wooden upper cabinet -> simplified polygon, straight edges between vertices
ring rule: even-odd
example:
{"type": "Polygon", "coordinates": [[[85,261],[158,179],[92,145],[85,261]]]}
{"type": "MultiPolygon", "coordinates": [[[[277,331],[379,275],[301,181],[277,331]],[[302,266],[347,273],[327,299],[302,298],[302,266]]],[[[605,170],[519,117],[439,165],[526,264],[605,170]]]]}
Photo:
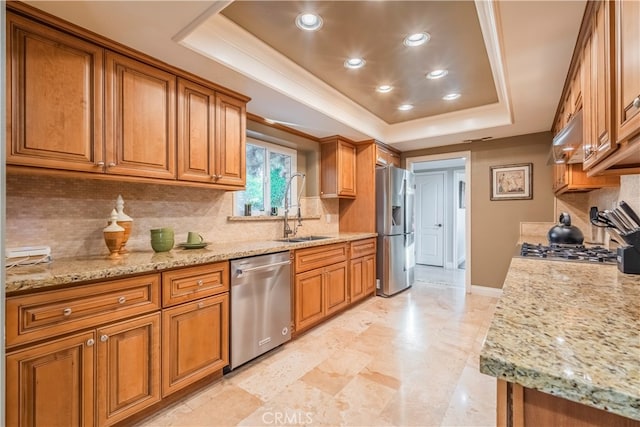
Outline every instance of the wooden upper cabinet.
{"type": "Polygon", "coordinates": [[[375,148],[376,154],[376,164],[384,166],[391,164],[397,167],[400,167],[400,155],[385,148],[377,144],[376,144],[375,148]]]}
{"type": "Polygon", "coordinates": [[[176,107],[175,103],[176,77],[172,74],[130,58],[107,50],[105,63],[106,101],[105,123],[106,131],[106,167],[108,173],[143,177],[172,179],[176,178],[175,165],[176,137],[176,107]]]}
{"type": "Polygon", "coordinates": [[[8,11],[6,15],[7,31],[7,60],[6,64],[7,82],[6,93],[7,115],[7,164],[91,172],[103,172],[102,166],[98,166],[103,160],[104,153],[102,120],[103,114],[103,49],[98,46],[34,22],[8,11]]]}
{"type": "Polygon", "coordinates": [[[215,183],[222,185],[244,188],[246,180],[245,172],[246,154],[246,102],[237,99],[223,94],[219,93],[216,96],[216,172],[215,183]]]}
{"type": "Polygon", "coordinates": [[[355,146],[343,138],[335,136],[321,139],[321,189],[320,194],[322,198],[356,198],[356,150],[355,146]]]}
{"type": "Polygon", "coordinates": [[[593,18],[593,29],[591,35],[591,67],[590,74],[591,118],[593,127],[591,143],[585,147],[585,157],[584,164],[587,169],[613,152],[616,147],[612,140],[612,116],[611,112],[612,98],[611,62],[612,48],[611,25],[613,16],[611,10],[614,3],[606,2],[600,2],[593,18]]]}
{"type": "Polygon", "coordinates": [[[178,180],[213,183],[223,187],[242,188],[245,184],[245,149],[246,107],[244,102],[216,92],[214,89],[180,78],[178,78],[178,180]]]}
{"type": "Polygon", "coordinates": [[[623,142],[636,136],[640,131],[640,2],[634,1],[621,1],[616,3],[615,15],[616,29],[615,35],[616,53],[616,77],[617,83],[616,110],[617,142],[623,142]]]}
{"type": "Polygon", "coordinates": [[[553,188],[556,196],[568,192],[584,192],[607,187],[617,187],[621,184],[619,176],[607,175],[590,177],[589,178],[579,162],[573,164],[558,164],[554,165],[554,184],[553,188]]]}
{"type": "Polygon", "coordinates": [[[178,179],[203,182],[210,182],[214,181],[216,156],[215,147],[215,110],[216,106],[214,90],[179,77],[178,86],[178,179]]]}

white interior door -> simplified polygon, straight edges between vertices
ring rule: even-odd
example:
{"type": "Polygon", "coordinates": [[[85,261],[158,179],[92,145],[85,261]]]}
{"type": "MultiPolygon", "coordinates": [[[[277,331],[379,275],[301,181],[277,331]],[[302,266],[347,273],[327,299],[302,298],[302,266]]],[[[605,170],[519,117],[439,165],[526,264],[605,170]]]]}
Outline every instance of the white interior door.
{"type": "Polygon", "coordinates": [[[415,181],[416,185],[416,200],[417,204],[416,215],[417,236],[416,241],[416,263],[437,266],[444,266],[444,205],[443,201],[444,195],[445,172],[436,172],[434,173],[416,175],[415,181]]]}

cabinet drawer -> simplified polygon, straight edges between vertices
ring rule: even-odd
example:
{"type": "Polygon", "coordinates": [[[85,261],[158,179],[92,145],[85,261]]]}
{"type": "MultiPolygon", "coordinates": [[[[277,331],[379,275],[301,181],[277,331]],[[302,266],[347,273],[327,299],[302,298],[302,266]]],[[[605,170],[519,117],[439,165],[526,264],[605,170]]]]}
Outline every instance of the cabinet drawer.
{"type": "Polygon", "coordinates": [[[217,263],[181,269],[162,273],[163,292],[162,299],[163,307],[166,307],[229,291],[229,263],[225,261],[217,263]]]}
{"type": "Polygon", "coordinates": [[[7,346],[26,343],[59,334],[73,331],[126,317],[145,313],[160,309],[159,296],[159,274],[117,280],[63,290],[50,291],[24,296],[11,297],[6,299],[6,340],[7,346]]]}
{"type": "Polygon", "coordinates": [[[370,238],[357,241],[351,242],[351,248],[350,255],[351,259],[358,258],[366,255],[375,254],[376,252],[376,238],[370,238]]]}
{"type": "Polygon", "coordinates": [[[344,244],[338,244],[328,245],[306,249],[296,251],[295,260],[295,271],[297,273],[341,262],[346,260],[347,250],[347,245],[343,243],[344,244]]]}

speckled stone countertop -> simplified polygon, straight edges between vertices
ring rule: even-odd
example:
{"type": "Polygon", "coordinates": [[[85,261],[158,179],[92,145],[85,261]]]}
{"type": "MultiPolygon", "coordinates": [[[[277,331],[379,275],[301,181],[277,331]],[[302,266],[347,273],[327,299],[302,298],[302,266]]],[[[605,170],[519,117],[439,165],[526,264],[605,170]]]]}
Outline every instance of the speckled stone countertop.
{"type": "Polygon", "coordinates": [[[634,419],[640,420],[640,275],[621,274],[615,265],[596,265],[585,263],[516,258],[512,260],[503,288],[503,292],[480,354],[480,371],[494,377],[634,419]]]}
{"type": "Polygon", "coordinates": [[[191,266],[213,262],[264,254],[362,239],[376,236],[376,233],[341,233],[326,239],[296,243],[286,243],[273,240],[265,241],[212,244],[204,249],[185,249],[175,248],[168,252],[156,253],[152,251],[142,252],[134,252],[115,260],[111,260],[105,256],[99,256],[59,259],[48,264],[14,267],[5,271],[5,288],[7,296],[40,288],[64,285],[156,271],[178,267],[191,266]]]}

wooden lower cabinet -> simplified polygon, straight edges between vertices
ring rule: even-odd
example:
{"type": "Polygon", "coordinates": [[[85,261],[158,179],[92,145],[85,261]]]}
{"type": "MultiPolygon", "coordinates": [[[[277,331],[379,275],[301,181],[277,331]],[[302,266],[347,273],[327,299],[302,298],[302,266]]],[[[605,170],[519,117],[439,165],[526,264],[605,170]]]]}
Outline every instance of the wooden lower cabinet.
{"type": "Polygon", "coordinates": [[[326,301],[325,314],[329,315],[347,306],[350,302],[347,278],[347,262],[343,262],[325,268],[325,277],[324,275],[326,294],[326,301]]]}
{"type": "Polygon", "coordinates": [[[347,277],[347,263],[343,262],[297,274],[295,280],[295,330],[299,332],[318,323],[331,314],[349,305],[349,297],[347,277]]]}
{"type": "Polygon", "coordinates": [[[7,409],[6,420],[8,426],[109,426],[126,418],[160,400],[160,313],[155,313],[26,348],[7,355],[6,405],[7,409]]]}
{"type": "Polygon", "coordinates": [[[375,255],[370,255],[359,258],[352,259],[350,265],[350,298],[352,303],[361,300],[367,296],[371,295],[375,292],[376,268],[376,260],[375,255]]]}
{"type": "Polygon", "coordinates": [[[6,354],[6,426],[94,426],[95,374],[94,364],[96,341],[96,331],[89,331],[6,354]]]}
{"type": "Polygon", "coordinates": [[[219,295],[180,305],[164,310],[162,315],[163,329],[163,340],[162,393],[164,397],[224,368],[229,363],[229,293],[219,295]]]}
{"type": "Polygon", "coordinates": [[[303,273],[297,274],[295,280],[295,327],[296,331],[301,331],[319,322],[324,318],[325,314],[324,281],[324,269],[321,268],[303,273]]]}
{"type": "Polygon", "coordinates": [[[553,426],[576,427],[616,426],[623,427],[640,427],[640,421],[628,418],[589,406],[578,403],[553,395],[502,380],[497,379],[497,420],[496,425],[500,427],[553,426]]]}
{"type": "Polygon", "coordinates": [[[160,312],[111,325],[98,329],[97,358],[97,420],[99,426],[108,426],[120,421],[153,404],[160,400],[160,312]]]}

